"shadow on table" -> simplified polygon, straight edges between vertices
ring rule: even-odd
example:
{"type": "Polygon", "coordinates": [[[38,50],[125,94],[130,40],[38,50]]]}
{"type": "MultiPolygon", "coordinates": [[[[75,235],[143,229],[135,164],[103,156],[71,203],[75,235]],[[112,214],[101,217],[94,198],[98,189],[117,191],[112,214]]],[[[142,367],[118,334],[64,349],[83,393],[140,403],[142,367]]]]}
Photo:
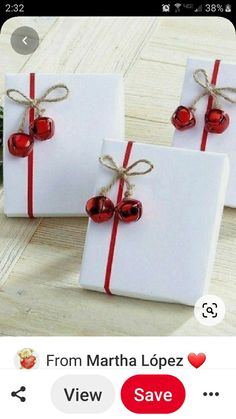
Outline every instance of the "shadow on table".
{"type": "Polygon", "coordinates": [[[94,324],[90,323],[87,332],[93,334],[111,335],[148,336],[165,336],[178,334],[177,330],[183,326],[193,315],[193,308],[178,304],[161,303],[156,302],[117,296],[110,296],[97,292],[78,289],[79,298],[87,301],[87,316],[94,318],[94,324]]]}

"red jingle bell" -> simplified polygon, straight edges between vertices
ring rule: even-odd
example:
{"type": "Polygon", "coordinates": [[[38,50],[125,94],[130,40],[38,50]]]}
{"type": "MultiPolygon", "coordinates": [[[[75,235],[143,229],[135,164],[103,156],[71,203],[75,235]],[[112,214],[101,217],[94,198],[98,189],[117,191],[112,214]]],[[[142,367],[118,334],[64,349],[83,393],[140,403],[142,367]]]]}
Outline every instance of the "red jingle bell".
{"type": "Polygon", "coordinates": [[[193,127],[196,125],[196,121],[193,110],[190,108],[183,106],[179,106],[176,110],[172,116],[171,121],[175,128],[182,131],[193,127]]]}
{"type": "Polygon", "coordinates": [[[121,221],[125,222],[126,223],[137,221],[141,218],[142,214],[142,203],[139,201],[135,199],[128,199],[124,198],[116,207],[116,213],[121,221]]]}
{"type": "Polygon", "coordinates": [[[40,116],[34,120],[30,127],[30,132],[33,137],[38,140],[43,141],[47,140],[53,137],[53,136],[55,132],[55,126],[54,122],[51,118],[47,117],[42,117],[40,116]]]}
{"type": "Polygon", "coordinates": [[[11,135],[8,140],[8,146],[9,152],[13,155],[17,157],[27,157],[32,152],[34,141],[31,135],[22,132],[18,132],[11,135]]]}
{"type": "Polygon", "coordinates": [[[229,115],[222,110],[220,109],[213,108],[206,113],[205,118],[205,130],[211,133],[220,134],[224,132],[228,127],[230,122],[229,115]]]}
{"type": "Polygon", "coordinates": [[[115,208],[113,202],[108,198],[106,196],[100,195],[101,196],[97,196],[90,198],[87,202],[86,207],[86,211],[89,217],[96,223],[100,223],[108,221],[113,216],[115,208]]]}

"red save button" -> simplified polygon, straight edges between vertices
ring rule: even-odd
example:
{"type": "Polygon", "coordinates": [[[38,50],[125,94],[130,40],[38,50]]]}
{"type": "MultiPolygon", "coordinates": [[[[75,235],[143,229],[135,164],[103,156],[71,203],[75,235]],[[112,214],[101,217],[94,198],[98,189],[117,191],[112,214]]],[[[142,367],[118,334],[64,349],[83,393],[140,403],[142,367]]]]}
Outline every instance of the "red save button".
{"type": "Polygon", "coordinates": [[[121,398],[124,405],[127,409],[134,413],[141,414],[166,414],[175,412],[181,407],[184,402],[186,393],[184,386],[179,379],[171,375],[160,375],[154,374],[152,375],[136,375],[131,377],[126,380],[121,389],[121,398]]]}

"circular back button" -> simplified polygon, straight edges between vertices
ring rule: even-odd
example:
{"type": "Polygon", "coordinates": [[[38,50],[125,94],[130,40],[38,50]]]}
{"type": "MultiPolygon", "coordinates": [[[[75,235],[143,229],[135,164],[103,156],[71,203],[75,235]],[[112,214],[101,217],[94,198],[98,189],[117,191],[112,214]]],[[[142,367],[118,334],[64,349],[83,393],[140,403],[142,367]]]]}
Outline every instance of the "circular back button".
{"type": "Polygon", "coordinates": [[[179,379],[171,375],[162,375],[154,374],[152,375],[136,375],[127,379],[123,385],[121,391],[121,398],[124,405],[131,412],[138,414],[167,414],[175,412],[181,407],[185,400],[185,395],[186,395],[184,386],[179,379]]]}
{"type": "Polygon", "coordinates": [[[38,48],[39,44],[39,38],[38,33],[32,28],[27,26],[23,26],[18,28],[12,33],[11,38],[11,45],[14,50],[18,53],[22,55],[27,55],[31,54],[38,48]]]}

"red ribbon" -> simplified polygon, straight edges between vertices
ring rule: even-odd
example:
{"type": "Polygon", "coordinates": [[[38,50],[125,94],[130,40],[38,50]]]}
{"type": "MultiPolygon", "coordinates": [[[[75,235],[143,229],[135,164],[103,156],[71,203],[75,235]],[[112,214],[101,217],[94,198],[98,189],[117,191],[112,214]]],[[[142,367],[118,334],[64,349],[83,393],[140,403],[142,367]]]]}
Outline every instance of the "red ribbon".
{"type": "MultiPolygon", "coordinates": [[[[110,286],[112,269],[116,240],[119,222],[119,219],[117,215],[115,215],[113,221],[110,243],[109,247],[107,263],[105,276],[104,287],[106,293],[110,295],[112,294],[110,290],[110,286]]],[[[123,166],[125,169],[128,165],[132,149],[133,143],[134,142],[130,141],[127,144],[123,161],[123,166]]],[[[121,200],[123,196],[124,184],[124,180],[122,177],[119,182],[117,197],[116,204],[118,204],[121,200]]]]}
{"type": "MultiPolygon", "coordinates": [[[[214,64],[211,81],[211,84],[215,86],[217,81],[218,74],[221,60],[216,59],[214,64]]],[[[206,148],[208,136],[208,133],[205,128],[203,130],[200,150],[205,152],[206,148]]],[[[211,110],[212,109],[213,101],[213,97],[210,95],[208,99],[207,110],[207,112],[211,110]]]]}
{"type": "MultiPolygon", "coordinates": [[[[33,149],[32,151],[28,157],[28,166],[27,187],[27,204],[28,210],[27,208],[29,218],[34,218],[33,209],[33,160],[33,149]]],[[[34,73],[30,73],[29,80],[29,96],[31,99],[35,99],[35,75],[34,73]]],[[[35,112],[34,108],[30,108],[29,113],[29,127],[34,122],[35,112]]]]}

